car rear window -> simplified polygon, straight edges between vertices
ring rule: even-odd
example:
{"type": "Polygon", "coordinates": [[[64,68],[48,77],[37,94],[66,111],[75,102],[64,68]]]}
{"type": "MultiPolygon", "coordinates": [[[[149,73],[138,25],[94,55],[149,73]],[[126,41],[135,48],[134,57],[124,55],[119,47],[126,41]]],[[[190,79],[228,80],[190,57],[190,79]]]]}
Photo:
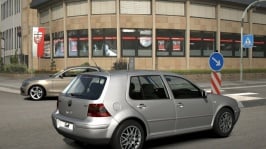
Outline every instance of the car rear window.
{"type": "Polygon", "coordinates": [[[101,76],[83,75],[76,77],[69,85],[64,92],[65,95],[68,96],[79,98],[83,99],[94,100],[98,99],[101,95],[106,82],[106,78],[101,76]]]}

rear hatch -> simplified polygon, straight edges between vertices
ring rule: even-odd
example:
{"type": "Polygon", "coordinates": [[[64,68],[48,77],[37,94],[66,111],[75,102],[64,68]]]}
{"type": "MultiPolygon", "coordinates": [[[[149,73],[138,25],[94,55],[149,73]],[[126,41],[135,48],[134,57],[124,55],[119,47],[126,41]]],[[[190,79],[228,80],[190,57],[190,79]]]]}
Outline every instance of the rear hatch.
{"type": "Polygon", "coordinates": [[[58,109],[60,114],[70,118],[81,119],[86,119],[89,115],[90,117],[90,112],[95,109],[93,109],[93,105],[97,106],[102,104],[93,104],[96,103],[100,103],[96,101],[100,98],[100,97],[106,83],[106,77],[101,76],[91,75],[84,74],[77,77],[71,82],[59,97],[58,102],[58,109]]]}

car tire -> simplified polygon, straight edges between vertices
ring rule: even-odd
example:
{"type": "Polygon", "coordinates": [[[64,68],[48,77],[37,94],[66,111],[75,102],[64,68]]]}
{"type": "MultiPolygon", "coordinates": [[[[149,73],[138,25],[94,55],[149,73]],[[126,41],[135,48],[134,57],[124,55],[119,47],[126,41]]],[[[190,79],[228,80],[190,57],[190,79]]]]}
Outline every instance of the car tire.
{"type": "Polygon", "coordinates": [[[144,131],[142,126],[137,122],[133,120],[129,120],[124,122],[117,128],[112,137],[111,142],[110,144],[112,149],[127,149],[129,148],[140,149],[143,147],[144,141],[144,131]]]}
{"type": "Polygon", "coordinates": [[[215,118],[214,124],[213,126],[213,130],[216,136],[219,137],[228,137],[230,134],[234,126],[234,116],[232,110],[231,110],[227,108],[224,108],[220,110],[217,114],[215,118]]]}
{"type": "Polygon", "coordinates": [[[31,98],[31,99],[36,100],[41,100],[45,95],[45,89],[42,87],[38,85],[36,85],[32,86],[29,90],[29,94],[31,98]]]}

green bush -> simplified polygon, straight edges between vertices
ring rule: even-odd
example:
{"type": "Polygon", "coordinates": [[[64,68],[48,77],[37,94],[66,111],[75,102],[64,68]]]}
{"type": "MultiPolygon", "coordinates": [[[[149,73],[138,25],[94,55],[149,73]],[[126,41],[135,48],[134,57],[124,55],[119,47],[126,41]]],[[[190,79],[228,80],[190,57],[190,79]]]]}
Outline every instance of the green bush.
{"type": "Polygon", "coordinates": [[[91,65],[87,62],[84,63],[79,66],[89,66],[91,65]]]}
{"type": "Polygon", "coordinates": [[[10,65],[6,65],[4,68],[4,71],[7,72],[11,72],[14,73],[12,72],[19,73],[26,73],[27,71],[27,66],[26,65],[18,64],[8,64],[10,65]]]}
{"type": "Polygon", "coordinates": [[[113,63],[112,71],[113,70],[126,70],[127,68],[127,61],[122,59],[118,59],[117,61],[113,63]]]}

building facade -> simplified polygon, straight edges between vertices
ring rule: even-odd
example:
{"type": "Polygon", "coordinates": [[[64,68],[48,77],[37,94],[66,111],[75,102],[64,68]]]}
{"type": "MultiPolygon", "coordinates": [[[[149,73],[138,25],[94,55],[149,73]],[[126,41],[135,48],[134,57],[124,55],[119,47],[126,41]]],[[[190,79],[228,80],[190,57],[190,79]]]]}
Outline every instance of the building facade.
{"type": "MultiPolygon", "coordinates": [[[[225,62],[224,69],[238,69],[240,64],[240,21],[243,11],[251,1],[231,0],[222,0],[218,1],[208,0],[78,0],[59,0],[55,1],[49,0],[32,0],[31,5],[32,10],[37,12],[36,27],[45,27],[45,32],[44,39],[45,43],[44,54],[40,57],[35,57],[32,53],[32,32],[31,25],[27,25],[27,29],[24,30],[23,26],[24,22],[35,22],[28,20],[36,18],[22,13],[22,51],[29,59],[28,63],[30,68],[39,70],[41,69],[50,70],[51,61],[55,61],[57,70],[70,66],[83,64],[87,62],[92,65],[97,65],[107,70],[112,68],[114,62],[119,59],[123,59],[127,60],[131,57],[135,59],[135,69],[179,70],[202,69],[209,69],[208,58],[212,52],[217,51],[223,54],[225,62]]],[[[255,8],[249,10],[244,21],[244,34],[254,34],[254,44],[253,48],[243,49],[243,62],[244,68],[266,68],[265,62],[266,62],[266,6],[263,2],[255,8]]]]}
{"type": "Polygon", "coordinates": [[[28,48],[27,41],[32,38],[27,34],[32,27],[32,26],[37,25],[37,11],[33,9],[30,8],[31,0],[0,0],[1,7],[0,10],[1,19],[0,28],[1,46],[1,50],[0,54],[1,58],[3,64],[9,64],[13,62],[11,62],[12,56],[17,56],[17,61],[21,64],[29,64],[29,59],[28,54],[30,50],[26,48],[28,48]],[[22,36],[22,29],[24,33],[22,36]],[[24,47],[23,49],[23,45],[25,45],[24,47]]]}

